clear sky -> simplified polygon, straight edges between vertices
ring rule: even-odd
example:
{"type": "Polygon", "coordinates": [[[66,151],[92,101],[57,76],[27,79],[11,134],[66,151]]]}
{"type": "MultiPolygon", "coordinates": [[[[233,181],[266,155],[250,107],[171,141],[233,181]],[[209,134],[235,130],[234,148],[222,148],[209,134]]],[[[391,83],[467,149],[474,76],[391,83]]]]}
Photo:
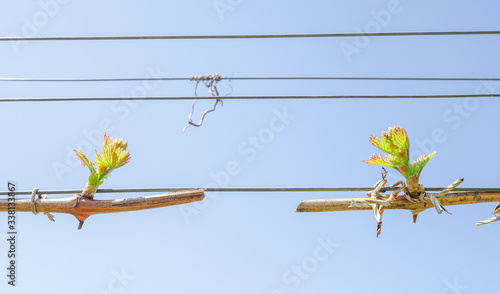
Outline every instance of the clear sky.
{"type": "MultiPolygon", "coordinates": [[[[303,199],[361,197],[364,193],[313,193],[208,193],[202,203],[90,217],[79,231],[74,216],[57,214],[54,224],[41,214],[19,213],[17,288],[7,285],[6,269],[1,271],[0,288],[1,293],[316,293],[492,293],[498,290],[499,236],[500,222],[477,228],[474,222],[490,217],[496,203],[447,207],[454,215],[438,215],[433,209],[422,212],[414,225],[409,211],[386,210],[381,237],[376,238],[373,212],[295,213],[296,207],[303,199]]],[[[204,126],[183,131],[192,101],[70,102],[0,103],[1,154],[0,177],[5,192],[8,180],[16,181],[18,190],[83,188],[89,171],[78,163],[71,149],[81,149],[93,159],[93,150],[100,149],[102,132],[128,141],[132,162],[112,174],[101,188],[182,187],[370,187],[380,179],[380,168],[362,162],[378,150],[367,142],[371,133],[377,135],[397,123],[408,130],[412,157],[438,150],[421,175],[421,183],[428,187],[445,186],[464,176],[463,187],[498,187],[499,105],[497,98],[433,100],[389,99],[325,100],[230,100],[206,117],[204,126]]],[[[0,77],[55,78],[178,77],[218,73],[224,76],[331,76],[500,78],[499,36],[441,36],[298,39],[0,42],[0,77]]],[[[499,30],[499,4],[493,1],[270,1],[224,0],[192,1],[114,1],[43,0],[2,2],[0,13],[0,36],[86,36],[255,34],[489,30],[499,30]]],[[[232,81],[233,95],[383,95],[500,93],[499,82],[297,81],[232,81]]],[[[82,97],[193,96],[194,82],[139,82],[81,83],[1,82],[1,97],[82,97]]],[[[0,219],[0,268],[7,268],[6,213],[0,219]]],[[[145,195],[97,194],[98,200],[145,195]]],[[[194,119],[214,102],[199,102],[194,119]]],[[[227,80],[217,86],[222,94],[231,92],[227,80]]],[[[389,182],[401,179],[393,170],[389,170],[389,182]]],[[[198,87],[198,94],[208,95],[206,88],[198,87]]]]}

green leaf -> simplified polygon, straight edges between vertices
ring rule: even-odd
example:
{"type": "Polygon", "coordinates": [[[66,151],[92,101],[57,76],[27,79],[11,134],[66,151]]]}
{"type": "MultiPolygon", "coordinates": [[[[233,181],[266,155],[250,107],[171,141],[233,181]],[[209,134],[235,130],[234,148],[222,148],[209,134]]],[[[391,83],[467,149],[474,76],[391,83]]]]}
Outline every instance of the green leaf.
{"type": "Polygon", "coordinates": [[[406,130],[397,125],[396,126],[388,128],[389,138],[390,138],[392,143],[396,146],[399,151],[408,151],[409,149],[409,142],[406,130]]]}
{"type": "Polygon", "coordinates": [[[434,152],[426,156],[425,154],[421,155],[414,163],[410,165],[410,170],[412,175],[416,175],[418,178],[424,167],[427,163],[436,153],[436,151],[434,151],[434,152]]]}
{"type": "Polygon", "coordinates": [[[73,150],[76,154],[83,166],[87,166],[92,174],[96,172],[93,163],[88,160],[82,151],[77,152],[76,150],[73,150]]]}
{"type": "Polygon", "coordinates": [[[379,165],[386,166],[394,168],[397,168],[397,166],[387,158],[381,155],[379,155],[375,154],[371,156],[369,160],[365,160],[363,161],[371,165],[379,165]]]}
{"type": "Polygon", "coordinates": [[[399,161],[407,161],[408,155],[409,146],[409,142],[406,131],[399,126],[397,124],[396,126],[387,128],[387,131],[383,132],[381,136],[380,140],[372,134],[369,141],[378,148],[387,153],[401,158],[399,161]]]}
{"type": "Polygon", "coordinates": [[[105,147],[102,152],[102,156],[96,155],[96,161],[95,161],[98,166],[102,165],[110,169],[115,169],[120,167],[124,165],[130,161],[130,157],[129,152],[117,146],[120,145],[111,145],[105,147]]]}

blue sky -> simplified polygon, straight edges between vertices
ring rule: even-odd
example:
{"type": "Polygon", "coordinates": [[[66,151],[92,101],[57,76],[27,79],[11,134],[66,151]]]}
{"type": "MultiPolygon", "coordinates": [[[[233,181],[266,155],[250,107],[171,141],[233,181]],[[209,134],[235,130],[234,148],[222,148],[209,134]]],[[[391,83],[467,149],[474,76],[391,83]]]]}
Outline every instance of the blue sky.
{"type": "MultiPolygon", "coordinates": [[[[80,231],[73,216],[57,214],[55,224],[42,215],[18,213],[18,287],[7,286],[7,278],[0,278],[0,291],[11,293],[136,293],[140,291],[180,293],[430,293],[486,293],[496,289],[499,237],[497,223],[477,228],[474,222],[490,217],[496,203],[447,207],[453,215],[437,215],[434,210],[423,211],[414,225],[408,211],[386,210],[381,237],[376,238],[373,212],[295,213],[295,208],[303,199],[361,197],[364,193],[313,193],[207,193],[203,202],[143,211],[91,216],[80,231]]],[[[428,187],[445,186],[464,176],[463,187],[498,187],[498,102],[496,98],[483,98],[430,100],[395,99],[319,100],[227,100],[217,111],[208,115],[203,126],[182,132],[191,108],[191,101],[172,101],[1,103],[0,113],[3,154],[0,175],[6,191],[8,180],[16,181],[18,190],[83,188],[89,171],[78,163],[71,149],[82,149],[89,155],[99,148],[103,131],[128,141],[132,159],[128,165],[114,172],[101,188],[182,187],[369,187],[380,179],[380,169],[362,162],[378,150],[367,142],[370,134],[380,135],[388,126],[401,125],[409,132],[412,157],[438,150],[421,175],[421,183],[428,187]]],[[[0,77],[80,78],[175,77],[218,73],[225,76],[331,76],[499,78],[499,36],[452,36],[237,40],[191,40],[0,42],[0,77]]],[[[81,36],[336,33],[376,30],[383,32],[420,31],[498,30],[498,4],[488,1],[242,1],[111,1],[44,0],[3,2],[0,11],[0,36],[81,36]]],[[[499,93],[500,82],[302,81],[232,81],[233,95],[402,95],[499,93]]],[[[193,96],[195,83],[166,81],[146,84],[140,82],[80,83],[2,82],[2,97],[94,97],[193,96]]],[[[0,266],[7,267],[6,217],[0,228],[0,266]]],[[[213,104],[212,100],[197,103],[195,118],[213,104]]],[[[135,197],[145,194],[99,195],[95,198],[135,197]]],[[[222,95],[231,92],[227,80],[217,86],[222,95]]],[[[400,179],[393,170],[389,170],[389,182],[400,179]]],[[[208,95],[206,88],[198,87],[198,94],[208,95]]]]}

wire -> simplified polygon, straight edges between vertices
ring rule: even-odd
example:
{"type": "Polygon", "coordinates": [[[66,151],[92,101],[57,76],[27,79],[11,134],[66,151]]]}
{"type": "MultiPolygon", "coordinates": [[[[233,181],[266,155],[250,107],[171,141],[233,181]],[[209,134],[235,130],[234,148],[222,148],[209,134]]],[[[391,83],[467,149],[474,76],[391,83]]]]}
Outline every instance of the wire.
{"type": "MultiPolygon", "coordinates": [[[[307,100],[314,99],[396,99],[400,98],[405,99],[432,99],[461,98],[500,97],[500,94],[493,93],[491,94],[461,94],[439,95],[326,95],[294,96],[227,96],[223,99],[230,100],[256,100],[279,99],[303,99],[307,100]]],[[[59,97],[23,98],[0,98],[0,102],[37,102],[60,101],[99,101],[122,100],[192,100],[196,99],[203,100],[208,100],[215,99],[213,96],[197,97],[182,96],[178,97],[156,97],[151,97],[59,97]]]]}
{"type": "MultiPolygon", "coordinates": [[[[500,81],[500,78],[447,78],[415,77],[341,77],[236,77],[228,78],[220,77],[224,80],[388,80],[411,81],[500,81]]],[[[0,78],[0,81],[27,82],[118,82],[141,81],[190,81],[192,78],[166,77],[162,77],[156,78],[152,77],[150,78],[0,78]]]]}
{"type": "Polygon", "coordinates": [[[19,82],[17,81],[26,82],[117,82],[138,81],[142,81],[165,80],[169,80],[173,81],[180,80],[190,80],[190,78],[0,78],[0,81],[10,81],[19,82]]]}
{"type": "Polygon", "coordinates": [[[366,32],[352,33],[329,33],[307,34],[267,34],[245,35],[205,35],[177,36],[173,35],[141,36],[55,36],[25,37],[0,37],[0,41],[88,41],[111,40],[147,40],[170,39],[260,39],[283,38],[321,38],[344,37],[353,37],[364,36],[368,37],[373,36],[414,36],[447,35],[493,35],[500,34],[500,31],[436,31],[432,32],[386,32],[370,33],[366,32]]]}
{"type": "MultiPolygon", "coordinates": [[[[207,192],[366,192],[372,190],[374,187],[362,187],[354,188],[356,187],[338,188],[327,187],[289,188],[260,188],[244,187],[222,188],[194,188],[179,187],[175,188],[129,188],[107,189],[98,189],[96,193],[131,193],[154,192],[169,192],[185,190],[203,190],[207,192]]],[[[39,190],[37,194],[68,194],[81,193],[82,189],[72,189],[68,190],[39,190]]],[[[500,188],[463,188],[456,191],[465,192],[500,192],[500,188]]],[[[15,195],[31,195],[33,191],[16,191],[15,195]]],[[[446,188],[436,188],[432,187],[424,189],[427,191],[441,191],[446,188]]],[[[0,195],[7,195],[12,191],[0,191],[0,195]]],[[[396,188],[383,188],[387,191],[392,191],[396,188]]]]}

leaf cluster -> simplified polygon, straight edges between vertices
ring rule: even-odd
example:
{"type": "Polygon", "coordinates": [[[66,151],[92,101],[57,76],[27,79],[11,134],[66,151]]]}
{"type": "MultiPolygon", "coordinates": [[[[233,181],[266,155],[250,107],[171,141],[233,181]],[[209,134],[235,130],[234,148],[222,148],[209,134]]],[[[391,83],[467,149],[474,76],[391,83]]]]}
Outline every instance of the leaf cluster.
{"type": "Polygon", "coordinates": [[[130,161],[130,156],[129,151],[126,150],[128,143],[119,138],[115,139],[104,134],[102,154],[99,154],[96,150],[95,161],[93,164],[90,160],[89,161],[82,151],[73,150],[76,154],[83,165],[88,167],[90,171],[90,175],[87,184],[95,189],[102,184],[104,179],[108,178],[110,174],[113,170],[123,166],[130,161]]]}
{"type": "Polygon", "coordinates": [[[373,164],[391,167],[397,170],[407,179],[414,177],[418,179],[422,170],[427,163],[436,153],[436,151],[428,155],[423,154],[412,164],[409,163],[409,150],[410,144],[406,130],[397,125],[387,128],[387,131],[383,132],[379,140],[374,134],[370,138],[370,143],[386,153],[385,156],[380,154],[375,154],[370,157],[369,160],[363,160],[372,166],[373,164]]]}

